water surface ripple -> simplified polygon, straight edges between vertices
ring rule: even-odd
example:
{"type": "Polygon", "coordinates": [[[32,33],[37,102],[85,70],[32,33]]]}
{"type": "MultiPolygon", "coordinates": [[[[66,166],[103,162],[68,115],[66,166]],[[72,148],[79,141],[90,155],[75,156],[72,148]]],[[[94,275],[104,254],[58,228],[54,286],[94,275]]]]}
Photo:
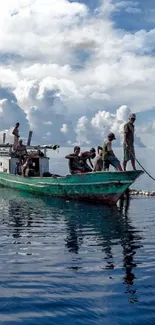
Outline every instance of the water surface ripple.
{"type": "Polygon", "coordinates": [[[154,198],[136,199],[131,200],[129,207],[123,208],[110,208],[101,206],[56,199],[43,198],[6,189],[0,188],[0,310],[0,324],[10,325],[19,324],[25,325],[69,324],[80,325],[85,324],[124,325],[155,324],[155,283],[154,278],[155,256],[155,214],[154,210],[155,202],[154,198]]]}

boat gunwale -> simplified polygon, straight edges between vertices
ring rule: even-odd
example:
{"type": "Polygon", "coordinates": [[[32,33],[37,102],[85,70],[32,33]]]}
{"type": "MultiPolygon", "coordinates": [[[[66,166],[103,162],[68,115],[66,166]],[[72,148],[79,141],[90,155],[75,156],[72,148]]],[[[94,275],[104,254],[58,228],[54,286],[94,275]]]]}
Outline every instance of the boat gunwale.
{"type": "MultiPolygon", "coordinates": [[[[132,180],[116,181],[97,182],[83,183],[68,183],[70,184],[64,183],[60,183],[52,182],[54,183],[42,182],[34,183],[23,182],[19,180],[6,179],[5,177],[1,177],[0,175],[0,180],[5,180],[9,182],[15,183],[22,184],[30,186],[41,186],[39,185],[48,186],[53,186],[57,185],[66,186],[82,186],[97,185],[101,185],[116,184],[121,185],[128,184],[132,184],[133,182],[132,180]]],[[[22,177],[22,179],[25,179],[25,177],[22,177]]],[[[33,179],[32,176],[31,179],[33,179]]],[[[53,178],[56,179],[58,178],[53,178]]]]}
{"type": "Polygon", "coordinates": [[[75,186],[80,185],[80,186],[87,185],[101,185],[116,184],[122,185],[127,184],[132,184],[133,182],[132,180],[129,180],[125,181],[114,181],[98,182],[82,183],[68,183],[70,184],[62,183],[53,183],[39,182],[35,184],[38,185],[39,184],[51,186],[55,185],[59,184],[57,185],[66,186],[73,186],[77,185],[75,186]]]}
{"type": "MultiPolygon", "coordinates": [[[[11,176],[15,176],[20,177],[32,179],[60,179],[76,177],[76,178],[83,177],[87,175],[93,175],[98,174],[96,175],[102,174],[100,175],[107,174],[114,175],[118,174],[117,175],[126,173],[126,174],[130,173],[134,174],[135,173],[137,174],[136,178],[143,174],[145,172],[141,170],[132,171],[134,170],[130,170],[128,171],[101,171],[91,172],[75,174],[67,174],[63,176],[58,176],[54,177],[50,176],[51,177],[37,176],[27,176],[17,175],[10,173],[5,173],[6,174],[11,176]]],[[[0,175],[4,173],[5,172],[0,172],[0,175]]]]}

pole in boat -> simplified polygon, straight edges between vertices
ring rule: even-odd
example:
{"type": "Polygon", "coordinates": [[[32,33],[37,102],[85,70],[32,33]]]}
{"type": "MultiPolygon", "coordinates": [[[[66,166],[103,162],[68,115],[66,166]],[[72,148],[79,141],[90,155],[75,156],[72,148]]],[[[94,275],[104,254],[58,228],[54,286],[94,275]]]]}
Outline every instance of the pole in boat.
{"type": "Polygon", "coordinates": [[[5,144],[6,138],[6,133],[3,133],[3,144],[5,144]]]}
{"type": "Polygon", "coordinates": [[[33,132],[31,131],[29,131],[28,139],[27,142],[27,146],[30,146],[33,132]]]}

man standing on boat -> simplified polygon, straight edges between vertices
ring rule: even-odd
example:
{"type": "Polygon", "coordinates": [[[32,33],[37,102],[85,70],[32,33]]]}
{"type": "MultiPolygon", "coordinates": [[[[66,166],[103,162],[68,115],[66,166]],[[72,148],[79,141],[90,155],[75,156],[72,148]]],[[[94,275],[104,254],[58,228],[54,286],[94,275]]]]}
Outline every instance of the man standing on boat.
{"type": "Polygon", "coordinates": [[[115,134],[111,132],[110,132],[107,137],[108,138],[104,141],[103,148],[102,156],[103,162],[103,170],[105,171],[109,171],[109,166],[111,165],[117,170],[122,171],[122,168],[120,162],[116,156],[115,155],[112,149],[112,141],[115,140],[116,140],[115,134]]]}
{"type": "Polygon", "coordinates": [[[12,133],[14,136],[14,141],[13,146],[15,150],[16,148],[17,144],[18,146],[18,141],[20,136],[19,135],[19,126],[20,126],[19,122],[17,122],[12,132],[12,133]]]}
{"type": "Polygon", "coordinates": [[[134,141],[134,123],[136,119],[136,115],[135,114],[131,114],[129,117],[129,122],[124,125],[124,155],[123,168],[125,172],[126,170],[127,162],[130,161],[131,161],[132,166],[133,170],[136,170],[135,163],[135,158],[134,141]]]}

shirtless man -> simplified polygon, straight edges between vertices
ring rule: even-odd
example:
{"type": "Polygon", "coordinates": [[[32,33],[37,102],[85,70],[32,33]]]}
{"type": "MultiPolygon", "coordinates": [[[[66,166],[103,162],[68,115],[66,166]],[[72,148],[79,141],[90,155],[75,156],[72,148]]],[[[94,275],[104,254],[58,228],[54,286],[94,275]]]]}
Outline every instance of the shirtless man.
{"type": "Polygon", "coordinates": [[[17,122],[12,132],[12,133],[14,137],[14,139],[13,148],[16,149],[17,144],[18,146],[18,141],[20,136],[19,135],[19,126],[20,126],[19,122],[17,122]]]}
{"type": "Polygon", "coordinates": [[[133,170],[136,170],[135,163],[135,158],[134,141],[134,123],[136,119],[136,115],[135,114],[131,114],[129,117],[129,121],[124,126],[124,155],[123,168],[125,172],[126,170],[127,162],[130,161],[131,161],[132,166],[133,170]]]}
{"type": "Polygon", "coordinates": [[[83,169],[80,165],[80,156],[79,158],[80,151],[80,147],[76,146],[75,148],[74,146],[74,153],[67,155],[65,158],[69,160],[69,170],[71,174],[74,174],[81,173],[83,169]]]}
{"type": "Polygon", "coordinates": [[[94,168],[94,172],[99,171],[103,171],[103,158],[102,160],[103,151],[102,147],[98,146],[97,151],[98,151],[98,155],[95,161],[94,168]]]}
{"type": "Polygon", "coordinates": [[[31,157],[28,157],[26,161],[22,166],[22,176],[26,177],[25,176],[25,175],[28,176],[29,172],[29,170],[32,166],[32,162],[31,157]]]}
{"type": "Polygon", "coordinates": [[[26,147],[23,143],[22,139],[20,139],[18,145],[17,144],[16,149],[15,151],[20,160],[20,163],[22,164],[24,163],[24,159],[26,155],[27,157],[27,152],[26,147]]]}
{"type": "Polygon", "coordinates": [[[93,148],[91,148],[90,151],[86,151],[81,153],[80,156],[80,163],[82,167],[83,165],[84,171],[82,172],[92,172],[92,170],[94,167],[92,162],[91,159],[94,159],[96,155],[96,150],[93,148]],[[90,166],[88,165],[90,164],[90,166]],[[89,164],[88,163],[89,161],[89,164]]]}

